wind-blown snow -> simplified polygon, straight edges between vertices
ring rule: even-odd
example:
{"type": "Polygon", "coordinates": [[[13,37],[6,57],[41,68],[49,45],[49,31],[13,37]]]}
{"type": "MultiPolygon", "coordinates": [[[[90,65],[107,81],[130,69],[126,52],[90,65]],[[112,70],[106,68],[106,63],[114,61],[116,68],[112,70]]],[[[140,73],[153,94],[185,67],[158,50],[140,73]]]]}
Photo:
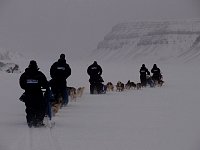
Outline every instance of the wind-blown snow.
{"type": "MultiPolygon", "coordinates": [[[[164,78],[165,83],[163,87],[149,88],[149,87],[138,90],[127,90],[123,92],[109,92],[103,95],[89,95],[89,77],[86,72],[87,68],[96,58],[92,57],[78,61],[71,61],[67,60],[72,70],[72,74],[67,81],[69,86],[73,86],[77,88],[84,85],[86,88],[82,97],[77,99],[77,102],[70,102],[68,106],[60,110],[58,114],[53,119],[55,122],[55,127],[51,129],[49,128],[28,128],[25,117],[25,108],[24,103],[18,100],[18,99],[24,91],[19,86],[19,78],[21,74],[11,74],[1,71],[0,74],[1,89],[0,93],[1,97],[0,114],[0,150],[99,150],[199,150],[200,146],[199,142],[200,140],[200,108],[199,91],[200,87],[199,78],[200,71],[198,61],[192,61],[188,63],[181,64],[179,59],[173,58],[175,54],[181,54],[190,58],[198,59],[198,49],[192,49],[192,51],[183,50],[176,48],[175,52],[170,49],[178,46],[185,48],[199,44],[199,40],[197,33],[187,34],[182,35],[182,30],[180,35],[154,35],[147,39],[151,41],[155,40],[160,41],[160,36],[164,39],[175,39],[175,47],[172,43],[164,46],[156,43],[154,46],[138,45],[139,48],[133,52],[132,45],[125,51],[121,49],[109,49],[102,51],[101,55],[97,54],[99,58],[97,62],[102,66],[104,83],[111,82],[115,84],[119,81],[125,83],[129,80],[139,83],[139,70],[143,61],[150,70],[156,61],[161,70],[164,78]],[[132,56],[141,58],[141,62],[129,60],[132,56]],[[109,61],[102,59],[104,55],[109,57],[109,61]],[[121,59],[119,56],[123,56],[128,59],[121,59]],[[182,42],[186,39],[186,43],[182,42]],[[145,46],[147,51],[143,49],[145,46]],[[156,45],[156,50],[153,48],[156,45]],[[152,56],[151,52],[155,53],[152,56]]],[[[50,67],[55,60],[49,59],[48,61],[35,59],[41,71],[50,79],[49,72],[50,67]]],[[[22,72],[28,65],[30,60],[22,58],[17,60],[22,72]]],[[[137,44],[143,39],[148,37],[143,35],[142,38],[138,38],[137,44]]],[[[120,31],[119,42],[122,42],[121,30],[117,30],[120,31]]],[[[187,58],[179,56],[185,60],[189,60],[187,58]]],[[[128,29],[127,24],[123,28],[128,29]]],[[[116,33],[116,28],[113,32],[116,33]]]]}

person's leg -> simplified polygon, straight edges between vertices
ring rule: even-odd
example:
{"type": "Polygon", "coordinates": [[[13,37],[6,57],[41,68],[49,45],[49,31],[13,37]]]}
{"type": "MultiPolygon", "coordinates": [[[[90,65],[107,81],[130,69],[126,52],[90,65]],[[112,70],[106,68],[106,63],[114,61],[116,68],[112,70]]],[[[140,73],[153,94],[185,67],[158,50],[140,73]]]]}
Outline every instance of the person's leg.
{"type": "Polygon", "coordinates": [[[102,83],[103,89],[103,93],[106,93],[107,89],[107,86],[103,84],[102,83]]]}
{"type": "Polygon", "coordinates": [[[140,77],[141,83],[141,85],[145,87],[146,87],[146,81],[147,83],[146,78],[147,77],[142,76],[140,77]]]}
{"type": "Polygon", "coordinates": [[[90,94],[94,94],[94,84],[90,84],[90,94]]]}
{"type": "Polygon", "coordinates": [[[45,116],[46,110],[46,106],[47,104],[44,98],[45,97],[42,97],[38,96],[38,100],[36,104],[35,102],[34,108],[35,112],[35,126],[37,127],[45,125],[43,123],[43,121],[45,116]]]}
{"type": "Polygon", "coordinates": [[[43,119],[44,121],[45,113],[45,107],[42,111],[42,108],[41,110],[37,110],[36,113],[36,119],[35,126],[39,126],[37,127],[41,126],[44,126],[43,119]]]}
{"type": "Polygon", "coordinates": [[[68,96],[67,89],[66,88],[62,89],[63,105],[66,106],[67,106],[69,101],[68,96]]]}
{"type": "Polygon", "coordinates": [[[98,94],[104,94],[106,90],[104,84],[100,83],[99,82],[97,86],[98,92],[98,94]]]}
{"type": "Polygon", "coordinates": [[[25,111],[26,113],[26,117],[27,123],[29,127],[32,127],[35,121],[35,114],[33,110],[31,109],[32,108],[26,107],[25,111]]]}
{"type": "Polygon", "coordinates": [[[32,104],[28,101],[25,102],[26,110],[25,108],[26,116],[26,120],[29,127],[32,127],[35,121],[35,112],[33,108],[32,109],[32,104]]]}

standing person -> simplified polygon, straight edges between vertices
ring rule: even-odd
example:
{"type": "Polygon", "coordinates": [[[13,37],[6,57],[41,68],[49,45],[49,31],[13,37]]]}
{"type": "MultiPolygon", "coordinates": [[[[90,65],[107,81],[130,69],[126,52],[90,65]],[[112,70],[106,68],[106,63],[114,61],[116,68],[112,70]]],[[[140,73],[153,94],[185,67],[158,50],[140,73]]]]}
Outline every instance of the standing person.
{"type": "Polygon", "coordinates": [[[101,66],[97,64],[97,61],[94,61],[93,64],[88,67],[87,72],[90,77],[89,81],[90,83],[90,93],[93,94],[95,93],[93,92],[97,92],[98,94],[105,93],[105,88],[104,90],[105,86],[101,83],[104,82],[101,76],[102,74],[102,70],[101,66]]]}
{"type": "Polygon", "coordinates": [[[151,68],[151,73],[153,73],[152,78],[154,81],[160,81],[162,77],[160,69],[158,68],[156,64],[154,64],[152,70],[151,68]]]}
{"type": "Polygon", "coordinates": [[[34,127],[44,126],[43,121],[45,115],[47,104],[43,95],[42,88],[46,89],[47,93],[48,92],[50,91],[49,87],[48,82],[45,75],[40,71],[35,60],[31,60],[29,66],[26,68],[24,73],[20,76],[19,83],[21,88],[25,90],[25,97],[23,100],[24,104],[25,102],[26,110],[25,109],[27,116],[26,114],[27,123],[29,127],[36,126],[34,127]]]}
{"type": "Polygon", "coordinates": [[[142,67],[140,69],[140,79],[142,86],[145,86],[146,88],[147,81],[146,76],[149,75],[150,75],[150,73],[146,67],[145,64],[142,64],[142,67]]]}
{"type": "Polygon", "coordinates": [[[68,102],[67,84],[66,78],[67,79],[71,74],[71,70],[70,66],[66,63],[65,56],[65,54],[61,54],[60,57],[57,62],[56,62],[51,66],[50,71],[50,75],[52,79],[51,78],[50,83],[52,91],[56,99],[59,95],[59,94],[61,95],[63,99],[62,106],[67,106],[68,102]]]}

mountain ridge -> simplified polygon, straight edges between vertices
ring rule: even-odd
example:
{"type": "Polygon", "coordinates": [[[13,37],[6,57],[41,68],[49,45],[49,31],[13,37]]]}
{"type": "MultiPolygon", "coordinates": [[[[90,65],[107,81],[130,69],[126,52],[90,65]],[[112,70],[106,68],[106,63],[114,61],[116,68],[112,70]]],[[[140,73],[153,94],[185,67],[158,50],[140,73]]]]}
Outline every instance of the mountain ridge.
{"type": "Polygon", "coordinates": [[[0,71],[3,71],[9,73],[20,73],[21,71],[19,66],[18,61],[19,60],[23,58],[23,55],[17,52],[9,51],[4,49],[0,49],[0,71]]]}
{"type": "Polygon", "coordinates": [[[110,61],[118,59],[122,60],[126,59],[130,61],[140,60],[141,61],[148,61],[152,60],[155,62],[168,62],[175,61],[186,62],[196,60],[200,60],[200,54],[199,50],[200,46],[200,23],[199,19],[194,21],[152,21],[134,22],[130,22],[122,23],[115,25],[107,35],[105,35],[104,39],[98,43],[97,48],[93,51],[92,56],[97,59],[105,60],[110,61]]]}

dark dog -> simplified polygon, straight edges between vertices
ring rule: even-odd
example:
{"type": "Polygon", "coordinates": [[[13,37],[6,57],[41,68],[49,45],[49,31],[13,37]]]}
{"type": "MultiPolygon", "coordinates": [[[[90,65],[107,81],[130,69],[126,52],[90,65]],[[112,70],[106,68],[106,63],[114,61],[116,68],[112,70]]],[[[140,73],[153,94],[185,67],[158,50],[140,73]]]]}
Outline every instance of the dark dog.
{"type": "Polygon", "coordinates": [[[135,83],[130,81],[129,79],[128,81],[125,85],[125,89],[130,90],[131,89],[135,89],[136,88],[136,84],[135,83]]]}
{"type": "Polygon", "coordinates": [[[139,90],[142,88],[142,84],[141,83],[137,83],[136,85],[136,89],[139,90]]]}
{"type": "Polygon", "coordinates": [[[159,87],[163,86],[164,82],[163,80],[157,80],[159,81],[155,81],[155,85],[157,85],[159,87]]]}
{"type": "Polygon", "coordinates": [[[124,91],[124,87],[125,89],[124,85],[125,84],[120,81],[118,81],[116,87],[116,91],[120,91],[118,92],[123,91],[124,91]]]}

